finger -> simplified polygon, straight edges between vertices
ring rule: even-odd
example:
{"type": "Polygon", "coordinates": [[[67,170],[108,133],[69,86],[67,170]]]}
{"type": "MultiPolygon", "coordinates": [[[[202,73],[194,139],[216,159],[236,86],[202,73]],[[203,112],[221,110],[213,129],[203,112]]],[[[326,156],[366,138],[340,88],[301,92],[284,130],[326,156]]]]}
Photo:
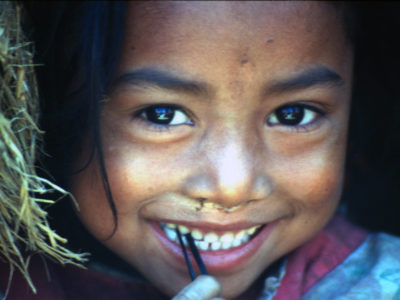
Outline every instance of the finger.
{"type": "Polygon", "coordinates": [[[212,299],[217,296],[221,293],[222,289],[220,284],[214,277],[206,275],[199,275],[193,282],[188,285],[171,300],[208,300],[212,299]]]}

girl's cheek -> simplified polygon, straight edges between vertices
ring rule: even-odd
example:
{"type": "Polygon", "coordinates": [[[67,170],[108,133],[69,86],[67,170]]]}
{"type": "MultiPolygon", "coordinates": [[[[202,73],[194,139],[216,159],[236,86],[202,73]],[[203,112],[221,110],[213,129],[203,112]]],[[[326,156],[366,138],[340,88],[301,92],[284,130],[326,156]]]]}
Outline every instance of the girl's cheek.
{"type": "Polygon", "coordinates": [[[78,205],[76,212],[82,223],[98,238],[103,239],[112,232],[113,220],[113,216],[107,201],[98,168],[95,168],[92,162],[86,169],[78,174],[73,176],[72,181],[71,192],[77,201],[78,205]]]}
{"type": "Polygon", "coordinates": [[[290,194],[290,198],[297,199],[298,204],[308,206],[312,206],[331,205],[338,202],[341,194],[345,163],[346,137],[347,127],[345,124],[340,131],[326,135],[309,144],[303,147],[299,146],[290,148],[287,152],[281,152],[278,167],[273,171],[279,177],[276,181],[284,184],[283,189],[290,194]]]}
{"type": "Polygon", "coordinates": [[[162,154],[158,155],[149,149],[135,145],[123,146],[110,151],[106,155],[107,163],[107,171],[117,206],[125,207],[124,212],[128,212],[126,209],[134,210],[152,197],[160,193],[175,190],[174,182],[179,181],[178,176],[183,172],[179,172],[179,162],[175,159],[166,157],[162,154]]]}
{"type": "Polygon", "coordinates": [[[333,163],[328,160],[325,160],[318,163],[314,162],[315,163],[310,162],[308,169],[298,173],[298,174],[289,178],[286,183],[287,187],[286,190],[290,192],[291,196],[296,199],[299,205],[321,207],[319,206],[331,205],[339,200],[342,188],[343,172],[342,162],[338,161],[333,163]]]}

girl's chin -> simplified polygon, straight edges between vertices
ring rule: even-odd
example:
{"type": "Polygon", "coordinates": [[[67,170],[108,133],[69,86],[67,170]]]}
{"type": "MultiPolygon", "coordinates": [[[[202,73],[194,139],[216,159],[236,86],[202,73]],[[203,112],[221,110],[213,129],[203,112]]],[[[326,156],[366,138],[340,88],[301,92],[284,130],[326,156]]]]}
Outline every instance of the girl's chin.
{"type": "MultiPolygon", "coordinates": [[[[254,279],[246,275],[248,272],[236,272],[238,273],[225,276],[213,276],[221,283],[222,289],[222,294],[219,296],[225,299],[235,299],[240,296],[243,296],[239,299],[254,299],[252,298],[246,298],[249,289],[254,283],[254,279]]],[[[192,282],[188,274],[177,274],[173,275],[172,273],[167,271],[161,273],[166,275],[163,278],[159,278],[160,282],[152,282],[157,288],[162,293],[167,296],[172,298],[176,295],[186,286],[192,282]],[[172,277],[176,277],[173,280],[172,277]]],[[[154,280],[153,275],[150,279],[154,280]]]]}

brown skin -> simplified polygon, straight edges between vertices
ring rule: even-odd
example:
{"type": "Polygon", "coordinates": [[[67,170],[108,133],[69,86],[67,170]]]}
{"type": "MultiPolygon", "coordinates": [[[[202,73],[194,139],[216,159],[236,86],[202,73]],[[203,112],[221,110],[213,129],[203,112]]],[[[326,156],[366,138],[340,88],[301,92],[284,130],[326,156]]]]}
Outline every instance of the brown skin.
{"type": "MultiPolygon", "coordinates": [[[[178,223],[182,221],[209,222],[227,225],[245,221],[259,224],[279,220],[276,227],[251,259],[231,270],[213,274],[222,284],[224,298],[233,298],[243,293],[271,263],[307,241],[323,228],[333,214],[340,198],[343,178],[352,75],[352,49],[345,39],[340,13],[330,4],[314,2],[205,2],[145,3],[131,2],[128,6],[126,29],[117,75],[146,67],[159,68],[183,79],[205,83],[208,88],[207,93],[194,94],[186,91],[176,91],[150,86],[117,85],[103,108],[102,131],[105,161],[118,214],[118,230],[107,240],[114,227],[113,217],[103,190],[96,160],[83,172],[73,178],[72,190],[80,205],[79,217],[93,235],[138,270],[158,288],[169,296],[174,295],[190,282],[185,266],[175,265],[160,246],[148,221],[167,219],[178,223]],[[343,85],[322,84],[295,90],[275,92],[267,89],[275,82],[296,76],[305,69],[317,66],[328,67],[342,77],[343,85]],[[164,128],[156,127],[137,112],[150,104],[177,104],[188,117],[184,123],[164,128]],[[281,106],[293,102],[309,105],[325,112],[325,116],[314,113],[305,128],[272,123],[275,110],[281,106]],[[207,198],[208,205],[200,211],[198,198],[207,198]],[[219,207],[236,208],[226,213],[219,207]]],[[[83,145],[84,150],[77,160],[78,165],[84,161],[90,151],[83,145]]]]}

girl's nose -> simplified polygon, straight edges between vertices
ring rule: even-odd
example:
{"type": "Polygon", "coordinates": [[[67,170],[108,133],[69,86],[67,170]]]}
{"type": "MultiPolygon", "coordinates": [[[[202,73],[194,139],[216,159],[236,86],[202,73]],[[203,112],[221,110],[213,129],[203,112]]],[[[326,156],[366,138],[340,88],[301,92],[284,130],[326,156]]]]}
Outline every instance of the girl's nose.
{"type": "Polygon", "coordinates": [[[197,157],[192,167],[193,173],[188,176],[184,183],[184,190],[187,195],[195,199],[206,199],[217,203],[224,207],[229,208],[237,206],[252,200],[257,200],[265,198],[269,196],[273,189],[273,182],[266,172],[267,168],[264,161],[262,151],[253,140],[239,135],[236,135],[225,138],[214,139],[212,143],[207,143],[207,146],[203,147],[202,156],[197,157]]]}

